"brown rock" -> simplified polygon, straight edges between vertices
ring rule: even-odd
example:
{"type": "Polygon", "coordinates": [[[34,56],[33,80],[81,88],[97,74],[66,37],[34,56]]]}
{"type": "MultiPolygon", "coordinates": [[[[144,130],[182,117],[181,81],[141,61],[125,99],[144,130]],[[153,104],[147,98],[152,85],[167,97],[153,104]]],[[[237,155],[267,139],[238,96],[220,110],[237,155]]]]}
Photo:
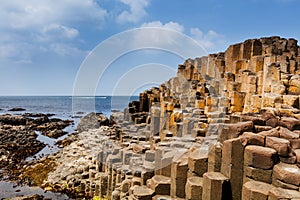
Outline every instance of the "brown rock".
{"type": "Polygon", "coordinates": [[[134,198],[136,198],[138,200],[152,200],[152,196],[154,195],[154,191],[149,188],[145,186],[134,186],[133,189],[133,194],[134,198]]]}
{"type": "Polygon", "coordinates": [[[273,171],[273,177],[285,183],[291,184],[293,185],[300,186],[300,170],[297,166],[283,163],[278,163],[280,164],[275,165],[273,171]]]}
{"type": "Polygon", "coordinates": [[[288,92],[291,95],[300,95],[300,77],[299,75],[295,75],[291,77],[289,84],[290,86],[288,92]]]}
{"type": "Polygon", "coordinates": [[[188,165],[187,159],[183,159],[183,160],[176,162],[172,163],[171,170],[171,196],[175,196],[183,198],[185,197],[185,187],[187,179],[188,165]]]}
{"type": "Polygon", "coordinates": [[[194,176],[187,179],[187,182],[185,187],[186,195],[186,199],[189,200],[200,200],[202,199],[203,183],[203,178],[194,176]]]}
{"type": "Polygon", "coordinates": [[[249,132],[245,132],[242,136],[240,136],[241,141],[244,146],[249,145],[253,145],[264,146],[264,143],[265,137],[261,135],[249,132]]]}
{"type": "Polygon", "coordinates": [[[271,184],[272,182],[272,170],[268,170],[256,168],[251,167],[247,166],[245,166],[244,169],[244,176],[248,178],[252,179],[256,181],[259,181],[271,184]]]}
{"type": "Polygon", "coordinates": [[[279,133],[279,127],[275,128],[272,129],[267,131],[263,131],[257,134],[264,136],[279,137],[280,136],[279,133]]]}
{"type": "Polygon", "coordinates": [[[255,129],[254,127],[256,133],[257,133],[265,131],[268,131],[274,128],[270,126],[265,126],[255,125],[255,129]]]}
{"type": "Polygon", "coordinates": [[[297,95],[285,95],[284,94],[283,99],[284,104],[289,105],[296,108],[299,108],[299,96],[297,95]]]}
{"type": "Polygon", "coordinates": [[[147,184],[153,191],[155,191],[155,194],[160,195],[170,195],[171,178],[164,176],[160,175],[156,175],[149,180],[149,186],[147,181],[147,184]]]}
{"type": "Polygon", "coordinates": [[[291,147],[294,149],[300,149],[300,138],[298,139],[289,139],[291,147]]]}
{"type": "Polygon", "coordinates": [[[208,172],[203,175],[203,188],[202,199],[209,200],[214,200],[231,199],[232,194],[231,193],[229,181],[230,180],[221,173],[217,172],[208,172]]]}
{"type": "Polygon", "coordinates": [[[250,145],[252,146],[247,146],[245,149],[244,159],[244,163],[246,166],[250,166],[255,168],[266,169],[271,169],[274,165],[277,162],[278,158],[276,150],[270,148],[257,146],[254,146],[250,145]]]}
{"type": "Polygon", "coordinates": [[[289,129],[289,130],[293,130],[300,129],[300,120],[297,119],[292,117],[282,117],[280,123],[283,126],[289,129]]]}
{"type": "Polygon", "coordinates": [[[202,176],[206,171],[207,173],[208,167],[208,155],[204,154],[201,154],[200,151],[196,150],[190,156],[189,154],[188,161],[188,167],[191,172],[195,173],[199,176],[202,176]]]}
{"type": "Polygon", "coordinates": [[[289,164],[295,164],[297,160],[296,156],[291,156],[287,157],[279,156],[279,160],[282,162],[289,164]]]}
{"type": "Polygon", "coordinates": [[[225,124],[219,137],[220,142],[222,142],[228,139],[231,139],[236,138],[242,134],[242,133],[247,132],[252,132],[254,129],[254,125],[252,121],[247,121],[245,122],[240,122],[233,124],[225,124]]]}
{"type": "Polygon", "coordinates": [[[274,189],[274,186],[262,182],[254,181],[249,181],[243,185],[242,198],[244,200],[268,200],[268,195],[271,190],[274,189]]]}
{"type": "Polygon", "coordinates": [[[299,134],[293,132],[288,129],[283,127],[279,127],[278,131],[279,133],[280,138],[291,139],[297,139],[299,138],[299,134]]]}
{"type": "Polygon", "coordinates": [[[186,198],[185,197],[185,187],[187,179],[182,179],[178,178],[180,179],[171,179],[171,189],[170,193],[172,197],[186,198]]]}
{"type": "Polygon", "coordinates": [[[279,188],[272,188],[274,189],[270,190],[269,195],[269,200],[283,200],[281,199],[290,200],[296,200],[300,199],[300,192],[298,192],[294,190],[290,190],[279,188]]]}
{"type": "Polygon", "coordinates": [[[210,147],[208,155],[208,172],[220,172],[221,168],[222,149],[222,144],[218,142],[214,145],[210,147]]]}
{"type": "Polygon", "coordinates": [[[187,177],[187,173],[189,168],[188,167],[188,160],[186,159],[182,160],[181,161],[172,163],[171,170],[171,177],[173,178],[177,178],[175,179],[179,178],[186,179],[187,177]]]}
{"type": "Polygon", "coordinates": [[[298,190],[299,190],[299,187],[291,184],[285,183],[275,178],[273,178],[272,185],[274,185],[276,187],[280,187],[285,189],[298,190]]]}
{"type": "Polygon", "coordinates": [[[300,149],[297,149],[294,151],[295,153],[298,165],[299,167],[300,165],[300,149]]]}
{"type": "Polygon", "coordinates": [[[291,149],[290,142],[287,140],[282,138],[272,137],[266,137],[266,147],[269,147],[275,149],[278,153],[278,155],[283,156],[289,157],[287,156],[291,155],[291,149]]]}

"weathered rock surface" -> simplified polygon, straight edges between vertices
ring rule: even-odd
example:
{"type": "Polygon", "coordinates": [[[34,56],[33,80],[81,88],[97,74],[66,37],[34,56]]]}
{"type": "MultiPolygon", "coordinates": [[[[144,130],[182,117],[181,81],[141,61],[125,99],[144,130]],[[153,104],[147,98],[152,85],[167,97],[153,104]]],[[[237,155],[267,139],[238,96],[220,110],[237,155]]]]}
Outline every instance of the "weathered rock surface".
{"type": "Polygon", "coordinates": [[[79,132],[86,131],[90,129],[99,128],[101,126],[107,126],[109,125],[109,121],[108,118],[102,115],[94,113],[89,113],[89,114],[85,116],[82,118],[81,119],[77,127],[77,131],[79,132]]]}

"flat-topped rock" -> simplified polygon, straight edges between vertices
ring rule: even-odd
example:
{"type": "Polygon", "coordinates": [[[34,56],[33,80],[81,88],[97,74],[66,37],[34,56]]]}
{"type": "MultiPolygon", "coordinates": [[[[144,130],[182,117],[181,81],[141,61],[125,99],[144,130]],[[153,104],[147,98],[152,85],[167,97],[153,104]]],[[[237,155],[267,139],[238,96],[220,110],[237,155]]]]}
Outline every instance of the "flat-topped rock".
{"type": "Polygon", "coordinates": [[[186,195],[186,199],[191,200],[200,200],[202,199],[203,185],[203,179],[204,178],[200,177],[193,176],[188,178],[187,181],[185,188],[186,195]]]}
{"type": "Polygon", "coordinates": [[[269,195],[269,192],[275,188],[274,186],[262,182],[254,181],[249,181],[243,185],[242,198],[244,200],[253,200],[251,199],[260,200],[267,200],[269,195]]]}
{"type": "Polygon", "coordinates": [[[153,190],[154,192],[155,190],[155,194],[160,195],[170,195],[171,179],[171,178],[164,176],[160,175],[156,175],[150,179],[148,183],[147,181],[147,186],[153,190]]]}
{"type": "Polygon", "coordinates": [[[229,179],[222,174],[223,173],[215,172],[208,172],[203,175],[203,188],[202,199],[209,200],[214,200],[231,199],[231,192],[230,188],[229,179]]]}
{"type": "Polygon", "coordinates": [[[152,198],[154,195],[154,191],[149,188],[145,186],[135,186],[131,189],[133,190],[132,194],[133,192],[133,197],[138,200],[152,200],[152,198]]]}
{"type": "Polygon", "coordinates": [[[278,160],[278,158],[277,151],[271,148],[252,145],[251,146],[247,146],[245,149],[244,158],[244,164],[248,166],[251,166],[256,168],[265,169],[271,169],[278,160]]]}
{"type": "Polygon", "coordinates": [[[269,147],[275,149],[277,151],[278,155],[283,156],[289,156],[291,153],[291,148],[289,140],[281,138],[273,137],[266,137],[266,147],[269,147]]]}

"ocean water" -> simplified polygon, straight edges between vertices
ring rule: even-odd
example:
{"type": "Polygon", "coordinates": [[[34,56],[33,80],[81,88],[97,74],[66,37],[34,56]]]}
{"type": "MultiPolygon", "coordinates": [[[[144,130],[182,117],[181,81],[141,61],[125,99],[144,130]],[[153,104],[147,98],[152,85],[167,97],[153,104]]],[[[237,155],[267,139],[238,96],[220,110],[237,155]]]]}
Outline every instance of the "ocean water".
{"type": "Polygon", "coordinates": [[[8,97],[4,96],[0,96],[0,115],[6,113],[16,114],[31,113],[48,113],[55,114],[55,117],[64,118],[69,118],[73,116],[82,116],[91,112],[95,112],[102,113],[107,116],[111,115],[112,110],[122,110],[127,107],[129,102],[133,100],[137,100],[139,98],[136,96],[107,96],[85,97],[59,96],[10,96],[8,97]],[[24,111],[11,112],[7,110],[17,107],[27,109],[24,111]]]}

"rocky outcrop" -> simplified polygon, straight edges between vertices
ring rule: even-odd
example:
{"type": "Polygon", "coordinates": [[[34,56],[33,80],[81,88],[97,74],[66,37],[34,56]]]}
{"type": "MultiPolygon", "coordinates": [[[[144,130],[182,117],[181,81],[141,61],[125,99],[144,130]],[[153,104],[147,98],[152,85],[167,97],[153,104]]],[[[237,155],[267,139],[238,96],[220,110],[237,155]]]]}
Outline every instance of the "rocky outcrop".
{"type": "MultiPolygon", "coordinates": [[[[194,59],[189,59],[179,66],[177,76],[160,85],[140,94],[140,99],[130,103],[123,113],[113,113],[115,125],[106,128],[91,130],[80,134],[93,135],[94,140],[83,140],[82,146],[94,145],[96,149],[89,150],[92,156],[85,170],[72,171],[62,170],[49,176],[48,184],[61,184],[61,180],[66,181],[73,189],[92,196],[106,196],[113,199],[232,199],[236,200],[257,199],[298,199],[300,195],[300,120],[299,100],[300,90],[299,74],[300,70],[300,50],[295,39],[285,39],[278,36],[258,39],[248,40],[242,43],[231,45],[225,52],[194,59]],[[64,178],[60,176],[64,172],[64,178]]],[[[67,169],[62,165],[61,169],[67,169]]]]}
{"type": "Polygon", "coordinates": [[[90,129],[99,128],[101,126],[107,126],[109,125],[109,121],[108,118],[102,115],[98,114],[92,112],[88,114],[82,118],[77,126],[77,131],[79,132],[86,131],[90,129]]]}

